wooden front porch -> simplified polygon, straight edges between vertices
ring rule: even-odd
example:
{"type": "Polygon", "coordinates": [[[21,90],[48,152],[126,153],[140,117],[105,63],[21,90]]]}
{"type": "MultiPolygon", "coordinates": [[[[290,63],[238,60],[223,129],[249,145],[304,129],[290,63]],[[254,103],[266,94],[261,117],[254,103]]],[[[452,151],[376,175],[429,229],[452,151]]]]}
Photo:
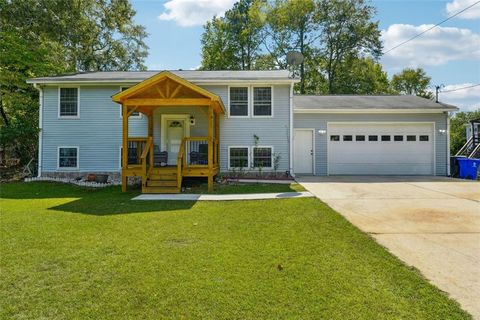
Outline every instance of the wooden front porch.
{"type": "Polygon", "coordinates": [[[213,178],[219,171],[220,116],[226,111],[220,98],[212,93],[166,71],[165,71],[130,88],[113,96],[113,101],[122,104],[123,125],[122,136],[122,191],[126,191],[128,181],[128,177],[141,177],[143,193],[177,193],[181,191],[182,182],[184,177],[205,177],[208,181],[208,190],[213,191],[213,178]],[[166,107],[187,107],[201,108],[205,114],[208,124],[208,131],[206,136],[184,136],[179,144],[175,165],[168,165],[167,161],[162,161],[161,157],[168,156],[164,150],[158,150],[158,145],[154,145],[154,111],[159,108],[166,107]],[[148,132],[146,137],[129,137],[129,117],[135,112],[140,112],[148,118],[148,132]]]}
{"type": "MultiPolygon", "coordinates": [[[[208,179],[208,188],[213,190],[213,178],[219,171],[219,143],[215,137],[211,141],[213,146],[210,149],[210,141],[208,137],[183,137],[177,158],[177,165],[166,165],[160,164],[155,159],[153,137],[149,137],[137,137],[128,139],[128,144],[127,165],[125,169],[122,168],[122,178],[135,177],[141,177],[142,181],[142,192],[147,193],[180,193],[182,182],[184,177],[204,177],[208,179]],[[207,152],[202,152],[200,146],[208,145],[207,152]],[[212,156],[208,153],[212,149],[212,156]]],[[[122,182],[122,188],[127,182],[122,182]]]]}

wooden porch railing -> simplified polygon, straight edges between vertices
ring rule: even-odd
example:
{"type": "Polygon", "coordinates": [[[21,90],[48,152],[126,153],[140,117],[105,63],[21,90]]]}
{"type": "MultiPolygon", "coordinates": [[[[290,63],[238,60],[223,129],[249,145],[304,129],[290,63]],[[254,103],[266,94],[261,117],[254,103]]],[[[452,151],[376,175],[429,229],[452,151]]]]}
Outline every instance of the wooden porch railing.
{"type": "MultiPolygon", "coordinates": [[[[182,141],[182,145],[184,145],[184,154],[183,163],[185,167],[208,167],[208,149],[209,141],[208,137],[185,137],[182,141]]],[[[213,138],[212,140],[213,148],[213,166],[218,165],[219,153],[219,145],[217,140],[213,138]]]]}
{"type": "Polygon", "coordinates": [[[185,159],[185,139],[187,138],[183,138],[179,150],[177,158],[177,187],[180,188],[181,188],[182,183],[182,179],[183,175],[182,175],[185,159]]]}
{"type": "Polygon", "coordinates": [[[141,158],[142,172],[142,186],[145,186],[147,182],[148,175],[147,166],[147,158],[150,153],[149,161],[149,165],[148,170],[150,170],[153,166],[153,139],[152,137],[148,137],[146,143],[145,143],[143,151],[140,158],[141,158]]]}

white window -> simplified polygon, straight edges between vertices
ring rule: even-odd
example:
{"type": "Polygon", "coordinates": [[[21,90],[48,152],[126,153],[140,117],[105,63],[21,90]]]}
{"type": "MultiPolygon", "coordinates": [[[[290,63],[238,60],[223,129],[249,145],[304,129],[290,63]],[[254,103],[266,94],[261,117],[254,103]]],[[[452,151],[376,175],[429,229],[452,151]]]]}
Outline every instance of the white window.
{"type": "Polygon", "coordinates": [[[253,116],[265,116],[270,117],[273,115],[272,102],[272,87],[253,87],[253,116]]]}
{"type": "Polygon", "coordinates": [[[79,98],[80,100],[79,92],[79,88],[73,87],[66,87],[64,88],[59,88],[59,97],[58,116],[61,118],[79,118],[79,98]]]}
{"type": "Polygon", "coordinates": [[[248,117],[249,113],[249,87],[229,87],[229,115],[232,117],[248,117]]]}
{"type": "Polygon", "coordinates": [[[66,146],[64,147],[58,147],[58,169],[78,169],[79,167],[79,148],[75,146],[71,147],[70,146],[66,146]]]}
{"type": "Polygon", "coordinates": [[[228,148],[229,150],[228,156],[229,160],[229,168],[248,168],[249,166],[249,147],[239,146],[232,146],[228,148]]]}
{"type": "Polygon", "coordinates": [[[265,168],[272,168],[272,165],[273,147],[259,146],[257,147],[253,147],[253,167],[258,168],[258,167],[265,168]]]}
{"type": "MultiPolygon", "coordinates": [[[[142,114],[140,112],[136,111],[130,115],[129,119],[133,118],[137,118],[138,119],[142,118],[142,114]]],[[[122,118],[123,114],[122,106],[120,104],[120,118],[122,118]]],[[[128,89],[130,87],[120,87],[120,91],[124,91],[128,89]]]]}

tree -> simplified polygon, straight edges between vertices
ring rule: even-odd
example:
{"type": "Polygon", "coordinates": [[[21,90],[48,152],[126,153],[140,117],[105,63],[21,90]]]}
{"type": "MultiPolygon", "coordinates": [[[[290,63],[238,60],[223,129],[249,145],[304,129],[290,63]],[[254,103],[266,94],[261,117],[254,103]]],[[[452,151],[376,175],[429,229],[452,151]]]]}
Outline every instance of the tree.
{"type": "Polygon", "coordinates": [[[305,68],[306,64],[305,60],[309,60],[314,58],[311,48],[315,40],[319,37],[318,26],[315,16],[317,5],[314,0],[276,0],[272,6],[270,6],[267,12],[267,32],[268,36],[265,40],[265,47],[275,60],[279,68],[287,69],[286,56],[287,52],[292,51],[299,51],[304,57],[304,61],[300,66],[300,78],[299,91],[302,95],[306,92],[305,87],[306,77],[307,77],[305,68]]]}
{"type": "Polygon", "coordinates": [[[451,119],[450,124],[450,150],[452,155],[456,154],[466,142],[466,130],[465,125],[469,124],[469,121],[476,119],[480,119],[480,108],[474,111],[464,112],[459,112],[454,115],[451,119]]]}
{"type": "Polygon", "coordinates": [[[201,69],[206,70],[233,70],[237,69],[238,65],[237,59],[235,55],[236,45],[232,42],[232,38],[226,22],[220,18],[215,17],[210,21],[208,21],[204,27],[204,30],[201,41],[202,45],[202,58],[201,69]]]}
{"type": "Polygon", "coordinates": [[[351,61],[356,58],[368,56],[374,59],[378,59],[382,52],[382,45],[380,39],[380,31],[378,26],[378,22],[371,21],[376,9],[362,0],[321,0],[319,7],[319,11],[317,17],[322,32],[319,41],[320,52],[325,62],[324,68],[328,85],[328,93],[342,93],[336,82],[340,70],[345,70],[342,64],[351,61]]]}
{"type": "Polygon", "coordinates": [[[411,68],[406,68],[399,73],[395,74],[392,78],[391,85],[394,90],[402,94],[415,95],[430,99],[432,99],[433,95],[428,89],[431,79],[422,68],[413,69],[411,68]]]}
{"type": "Polygon", "coordinates": [[[207,70],[218,70],[222,69],[233,70],[248,70],[252,69],[257,58],[260,54],[259,46],[262,44],[262,32],[264,23],[261,11],[264,2],[261,0],[241,0],[234,4],[232,9],[228,10],[223,18],[215,17],[204,26],[204,31],[202,35],[202,69],[207,70]]]}
{"type": "Polygon", "coordinates": [[[381,65],[370,58],[360,58],[352,57],[340,65],[337,71],[338,75],[335,83],[336,91],[345,94],[385,94],[391,92],[387,73],[383,70],[381,65]]]}
{"type": "Polygon", "coordinates": [[[29,160],[36,155],[38,124],[38,92],[25,82],[27,78],[53,75],[66,72],[108,70],[145,69],[143,63],[147,54],[147,47],[143,41],[146,35],[144,28],[133,22],[134,11],[127,0],[74,0],[70,1],[50,0],[0,0],[0,75],[0,144],[11,156],[18,157],[24,162],[29,160]]]}
{"type": "Polygon", "coordinates": [[[69,71],[123,70],[138,69],[145,69],[144,62],[147,55],[147,47],[144,40],[147,35],[143,26],[135,24],[133,20],[135,12],[128,0],[73,0],[69,1],[53,0],[3,0],[1,19],[2,25],[18,31],[18,35],[28,39],[35,38],[43,38],[61,44],[65,59],[68,63],[69,71]]]}

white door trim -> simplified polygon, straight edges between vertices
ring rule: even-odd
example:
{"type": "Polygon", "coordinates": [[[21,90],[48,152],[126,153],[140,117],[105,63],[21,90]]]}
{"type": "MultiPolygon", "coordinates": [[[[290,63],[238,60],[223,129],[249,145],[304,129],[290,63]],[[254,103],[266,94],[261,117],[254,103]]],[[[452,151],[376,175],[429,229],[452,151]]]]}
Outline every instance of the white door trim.
{"type": "Polygon", "coordinates": [[[427,124],[432,125],[433,130],[432,134],[433,152],[432,159],[433,157],[433,176],[436,176],[436,123],[433,121],[333,121],[331,122],[327,122],[327,131],[326,135],[327,139],[327,176],[331,175],[330,174],[329,166],[330,160],[330,154],[329,149],[330,141],[329,136],[330,132],[329,127],[330,125],[341,124],[380,124],[378,125],[387,124],[427,124]]]}
{"type": "Polygon", "coordinates": [[[184,137],[189,137],[190,135],[190,115],[188,114],[161,114],[161,141],[160,150],[166,150],[166,125],[168,120],[180,120],[184,121],[184,137]]]}
{"type": "MultiPolygon", "coordinates": [[[[315,137],[315,130],[317,129],[311,128],[294,128],[294,135],[293,135],[295,138],[295,131],[311,131],[312,137],[312,171],[313,175],[316,175],[316,156],[315,137]]],[[[294,154],[292,158],[293,160],[292,168],[296,167],[294,161],[295,157],[294,154]]],[[[295,150],[294,146],[293,148],[293,152],[295,150]]]]}

